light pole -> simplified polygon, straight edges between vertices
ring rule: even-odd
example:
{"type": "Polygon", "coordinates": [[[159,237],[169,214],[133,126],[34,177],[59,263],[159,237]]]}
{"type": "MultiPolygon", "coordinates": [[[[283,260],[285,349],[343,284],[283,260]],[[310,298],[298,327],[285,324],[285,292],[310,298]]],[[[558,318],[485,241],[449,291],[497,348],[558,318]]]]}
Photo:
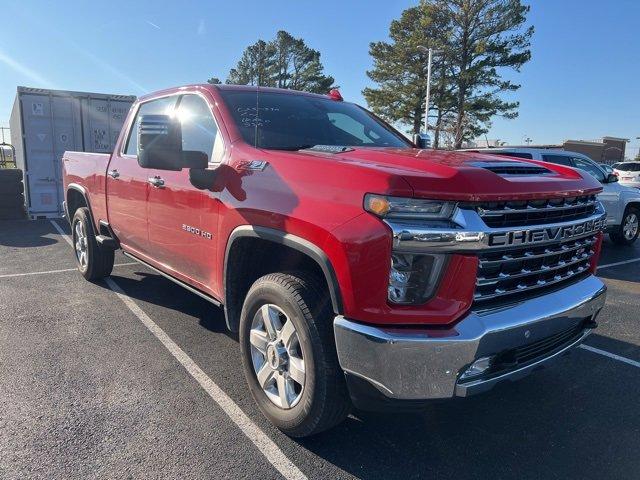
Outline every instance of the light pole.
{"type": "Polygon", "coordinates": [[[428,133],[428,119],[430,99],[430,85],[431,77],[432,55],[433,53],[437,53],[432,48],[428,48],[424,46],[420,45],[416,48],[419,50],[428,54],[427,71],[427,81],[425,101],[425,118],[424,125],[425,133],[428,133]]]}

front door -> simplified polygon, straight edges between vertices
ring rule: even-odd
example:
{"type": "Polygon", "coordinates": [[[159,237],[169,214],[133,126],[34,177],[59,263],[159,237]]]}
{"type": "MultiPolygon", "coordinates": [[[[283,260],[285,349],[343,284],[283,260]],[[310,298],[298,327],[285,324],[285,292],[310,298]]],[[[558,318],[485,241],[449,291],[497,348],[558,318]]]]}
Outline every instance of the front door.
{"type": "Polygon", "coordinates": [[[150,256],[148,232],[148,201],[150,186],[148,179],[153,176],[153,170],[142,168],[137,161],[137,145],[138,121],[141,115],[150,114],[162,114],[172,111],[178,96],[171,96],[158,99],[141,104],[131,125],[123,151],[114,151],[107,172],[107,194],[110,225],[123,247],[131,253],[140,256],[150,256]]]}
{"type": "MultiPolygon", "coordinates": [[[[215,276],[216,240],[214,236],[217,228],[219,202],[216,195],[208,190],[198,190],[189,182],[189,169],[178,171],[155,170],[150,187],[148,207],[149,211],[149,239],[154,259],[164,271],[195,286],[201,290],[210,293],[215,276]]],[[[176,115],[181,119],[183,151],[199,151],[208,155],[211,168],[220,161],[224,148],[220,134],[208,103],[203,97],[195,94],[188,94],[181,97],[176,108],[176,115]]]]}
{"type": "Polygon", "coordinates": [[[607,214],[606,225],[610,226],[618,224],[621,222],[622,211],[620,211],[620,186],[616,183],[606,183],[606,173],[598,166],[587,160],[577,157],[572,157],[573,166],[588,172],[598,180],[602,184],[603,190],[597,197],[602,203],[607,214]]]}

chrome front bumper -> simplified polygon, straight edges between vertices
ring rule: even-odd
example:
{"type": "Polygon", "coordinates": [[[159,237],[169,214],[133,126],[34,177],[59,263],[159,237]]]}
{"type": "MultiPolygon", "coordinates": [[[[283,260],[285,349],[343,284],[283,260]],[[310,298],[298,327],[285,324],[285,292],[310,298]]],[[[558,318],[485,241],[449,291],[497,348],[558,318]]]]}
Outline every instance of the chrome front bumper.
{"type": "Polygon", "coordinates": [[[422,328],[385,328],[366,325],[339,316],[334,319],[335,338],[340,365],[345,372],[367,382],[387,399],[398,400],[424,400],[468,395],[487,390],[500,381],[520,379],[536,368],[549,362],[581,342],[591,332],[588,326],[576,337],[554,350],[530,362],[490,376],[461,380],[462,373],[477,360],[540,341],[585,322],[585,326],[593,321],[605,302],[606,287],[598,278],[590,276],[571,285],[548,294],[493,309],[473,310],[449,330],[422,328]]]}

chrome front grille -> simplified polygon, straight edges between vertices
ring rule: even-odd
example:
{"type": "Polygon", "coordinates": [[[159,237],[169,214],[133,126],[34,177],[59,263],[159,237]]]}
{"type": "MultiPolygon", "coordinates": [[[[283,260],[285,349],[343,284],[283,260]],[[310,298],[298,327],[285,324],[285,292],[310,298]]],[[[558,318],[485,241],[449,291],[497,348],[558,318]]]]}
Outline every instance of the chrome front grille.
{"type": "Polygon", "coordinates": [[[595,212],[597,203],[595,195],[578,196],[550,199],[477,203],[471,205],[488,227],[494,228],[517,227],[522,226],[539,225],[577,220],[588,217],[595,212]]]}
{"type": "Polygon", "coordinates": [[[578,279],[588,272],[591,257],[594,253],[593,247],[597,239],[597,234],[593,234],[586,237],[537,247],[529,246],[506,250],[489,251],[479,254],[479,267],[474,298],[475,303],[488,302],[509,295],[514,298],[529,294],[551,286],[563,283],[569,283],[578,279]]]}

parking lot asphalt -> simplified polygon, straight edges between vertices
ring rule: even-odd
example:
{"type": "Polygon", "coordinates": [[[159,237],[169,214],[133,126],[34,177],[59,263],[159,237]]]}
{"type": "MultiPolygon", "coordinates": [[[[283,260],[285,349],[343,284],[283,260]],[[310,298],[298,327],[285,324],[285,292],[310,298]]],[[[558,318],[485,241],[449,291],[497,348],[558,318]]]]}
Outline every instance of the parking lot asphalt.
{"type": "MultiPolygon", "coordinates": [[[[548,369],[542,370],[517,383],[501,385],[481,396],[434,403],[418,414],[377,414],[356,412],[335,429],[305,440],[289,439],[264,420],[245,387],[236,337],[226,332],[221,310],[118,253],[111,281],[124,295],[117,296],[110,282],[87,283],[75,269],[72,249],[50,220],[0,222],[0,478],[296,478],[521,478],[638,478],[640,470],[640,418],[640,261],[640,245],[624,248],[605,241],[599,274],[610,288],[607,303],[600,316],[598,330],[585,342],[592,349],[578,348],[548,369]]],[[[57,219],[57,225],[68,233],[66,221],[57,219]]]]}

